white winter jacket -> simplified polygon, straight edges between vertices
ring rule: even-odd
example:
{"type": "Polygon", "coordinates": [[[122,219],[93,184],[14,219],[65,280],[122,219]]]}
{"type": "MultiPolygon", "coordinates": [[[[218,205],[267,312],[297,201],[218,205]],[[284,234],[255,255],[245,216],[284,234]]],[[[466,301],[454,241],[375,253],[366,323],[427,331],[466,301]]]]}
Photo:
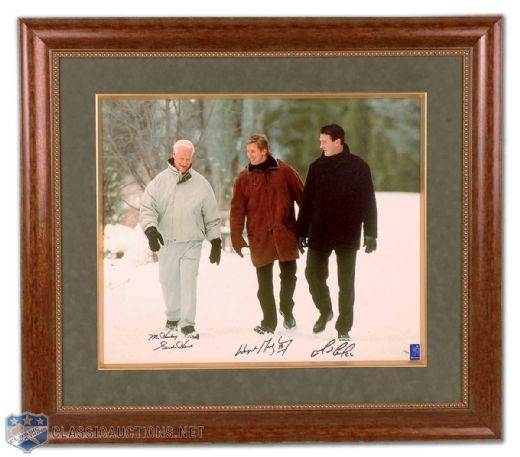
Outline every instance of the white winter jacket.
{"type": "Polygon", "coordinates": [[[141,199],[140,222],[143,231],[152,226],[156,227],[165,240],[180,241],[187,241],[220,238],[220,219],[218,215],[216,199],[212,188],[208,181],[199,173],[191,169],[183,176],[174,166],[174,160],[170,158],[168,168],[159,173],[146,187],[141,199]]]}

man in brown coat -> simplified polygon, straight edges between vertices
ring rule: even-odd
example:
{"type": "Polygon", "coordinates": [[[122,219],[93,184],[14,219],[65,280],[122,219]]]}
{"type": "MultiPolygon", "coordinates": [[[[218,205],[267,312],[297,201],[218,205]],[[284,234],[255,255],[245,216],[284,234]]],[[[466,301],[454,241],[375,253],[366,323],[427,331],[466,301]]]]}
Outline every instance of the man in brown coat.
{"type": "Polygon", "coordinates": [[[234,186],[230,218],[231,238],[234,250],[242,257],[241,248],[249,247],[253,264],[256,268],[258,283],[257,295],[263,312],[263,318],[260,324],[253,329],[260,334],[273,333],[277,325],[277,317],[273,286],[273,265],[275,260],[279,260],[281,286],[280,295],[280,312],[284,318],[284,327],[288,329],[293,328],[296,324],[292,311],[294,306],[293,296],[296,284],[296,260],[298,256],[298,246],[294,202],[300,206],[303,192],[303,183],[295,170],[270,154],[267,138],[262,135],[254,135],[247,141],[247,153],[250,163],[238,176],[234,186]],[[243,238],[243,232],[246,218],[247,220],[247,235],[249,246],[243,238]]]}

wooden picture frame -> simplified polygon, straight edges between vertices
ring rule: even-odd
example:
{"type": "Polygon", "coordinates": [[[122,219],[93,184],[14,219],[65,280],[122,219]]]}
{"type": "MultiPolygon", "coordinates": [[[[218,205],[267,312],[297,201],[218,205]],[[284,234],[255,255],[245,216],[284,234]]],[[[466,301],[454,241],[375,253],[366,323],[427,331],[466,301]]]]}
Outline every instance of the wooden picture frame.
{"type": "Polygon", "coordinates": [[[476,439],[500,439],[502,435],[501,381],[502,347],[501,321],[502,207],[502,17],[448,17],[444,18],[300,18],[28,19],[19,20],[21,55],[21,169],[22,343],[22,410],[46,414],[50,417],[49,438],[50,443],[97,442],[242,442],[476,439]],[[61,284],[60,129],[59,121],[60,59],[87,57],[106,59],[153,57],[215,58],[272,57],[279,58],[365,56],[427,57],[438,55],[460,55],[463,61],[464,85],[461,193],[462,197],[461,320],[462,355],[461,400],[453,403],[354,404],[222,405],[203,407],[142,405],[66,405],[63,400],[63,292],[61,284]],[[151,432],[154,427],[172,427],[168,432],[151,432]]]}

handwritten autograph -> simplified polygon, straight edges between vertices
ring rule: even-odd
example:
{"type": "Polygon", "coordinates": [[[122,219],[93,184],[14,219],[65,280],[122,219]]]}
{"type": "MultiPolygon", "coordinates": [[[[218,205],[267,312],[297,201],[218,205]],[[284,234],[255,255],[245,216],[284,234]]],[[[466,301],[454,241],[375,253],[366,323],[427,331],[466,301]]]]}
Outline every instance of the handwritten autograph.
{"type": "Polygon", "coordinates": [[[188,339],[184,340],[178,339],[178,335],[170,330],[165,331],[161,332],[158,334],[149,334],[148,341],[155,340],[159,341],[159,346],[155,347],[153,351],[161,350],[182,349],[188,349],[193,347],[192,342],[188,339]],[[170,345],[170,340],[174,340],[170,345]]]}
{"type": "Polygon", "coordinates": [[[148,340],[169,339],[167,338],[176,339],[178,338],[178,334],[177,334],[173,331],[170,329],[166,330],[168,331],[161,331],[159,334],[151,333],[150,332],[148,340]]]}
{"type": "Polygon", "coordinates": [[[253,353],[258,354],[265,354],[271,356],[278,354],[284,355],[293,341],[292,339],[285,340],[283,340],[281,335],[276,342],[272,337],[264,340],[260,346],[256,345],[249,347],[247,343],[241,344],[235,354],[235,357],[242,355],[249,355],[253,353]]]}
{"type": "Polygon", "coordinates": [[[332,353],[333,356],[338,357],[353,357],[354,355],[352,352],[357,344],[346,341],[335,347],[336,339],[330,339],[325,346],[319,349],[313,350],[311,353],[311,358],[315,357],[319,355],[323,355],[332,353]]]}

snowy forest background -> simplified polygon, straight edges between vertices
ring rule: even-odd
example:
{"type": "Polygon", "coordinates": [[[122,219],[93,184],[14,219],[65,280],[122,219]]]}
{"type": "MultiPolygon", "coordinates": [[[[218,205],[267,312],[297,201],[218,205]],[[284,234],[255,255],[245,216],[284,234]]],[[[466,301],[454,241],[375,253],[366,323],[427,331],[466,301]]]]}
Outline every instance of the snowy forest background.
{"type": "MultiPolygon", "coordinates": [[[[229,234],[229,207],[235,178],[247,164],[246,141],[252,134],[263,133],[268,136],[272,154],[294,167],[305,181],[308,166],[319,154],[319,130],[324,124],[337,123],[344,127],[351,151],[365,159],[371,167],[378,209],[378,250],[370,256],[359,250],[356,271],[356,318],[351,335],[356,348],[349,363],[409,363],[409,344],[423,343],[420,278],[421,271],[420,186],[420,102],[418,98],[294,99],[262,99],[258,98],[134,99],[107,97],[102,99],[103,243],[103,308],[104,342],[101,363],[111,365],[152,363],[179,364],[293,362],[338,362],[332,353],[315,360],[310,354],[337,336],[333,325],[317,336],[310,331],[317,314],[304,276],[306,253],[298,259],[294,314],[298,325],[288,333],[280,323],[273,338],[293,341],[287,355],[256,353],[237,357],[237,348],[244,343],[261,347],[263,339],[252,330],[261,321],[261,310],[256,297],[257,279],[247,248],[242,259],[232,251],[229,234]],[[191,349],[156,350],[160,341],[154,338],[164,330],[165,317],[156,256],[149,250],[147,240],[138,223],[140,198],[146,184],[165,168],[174,142],[186,137],[195,144],[194,168],[210,180],[219,204],[224,251],[219,267],[208,262],[210,243],[204,243],[199,268],[196,327],[201,337],[191,349]]],[[[331,261],[329,282],[335,310],[338,286],[335,261],[331,261]]],[[[279,295],[279,281],[274,281],[275,296],[279,295]]],[[[274,276],[278,277],[278,267],[275,263],[274,276]]]]}
{"type": "Polygon", "coordinates": [[[319,155],[319,130],[324,124],[337,123],[343,126],[346,132],[346,140],[352,152],[364,158],[371,167],[376,192],[420,192],[420,101],[416,98],[291,99],[273,98],[266,99],[254,98],[217,99],[213,98],[140,99],[102,98],[103,214],[105,224],[119,224],[133,229],[138,223],[140,196],[148,182],[165,167],[175,141],[182,138],[190,139],[195,145],[194,168],[209,180],[216,194],[224,226],[227,226],[229,205],[235,178],[247,163],[246,141],[253,134],[262,133],[267,135],[273,155],[285,161],[295,168],[304,181],[309,163],[319,155]]]}

